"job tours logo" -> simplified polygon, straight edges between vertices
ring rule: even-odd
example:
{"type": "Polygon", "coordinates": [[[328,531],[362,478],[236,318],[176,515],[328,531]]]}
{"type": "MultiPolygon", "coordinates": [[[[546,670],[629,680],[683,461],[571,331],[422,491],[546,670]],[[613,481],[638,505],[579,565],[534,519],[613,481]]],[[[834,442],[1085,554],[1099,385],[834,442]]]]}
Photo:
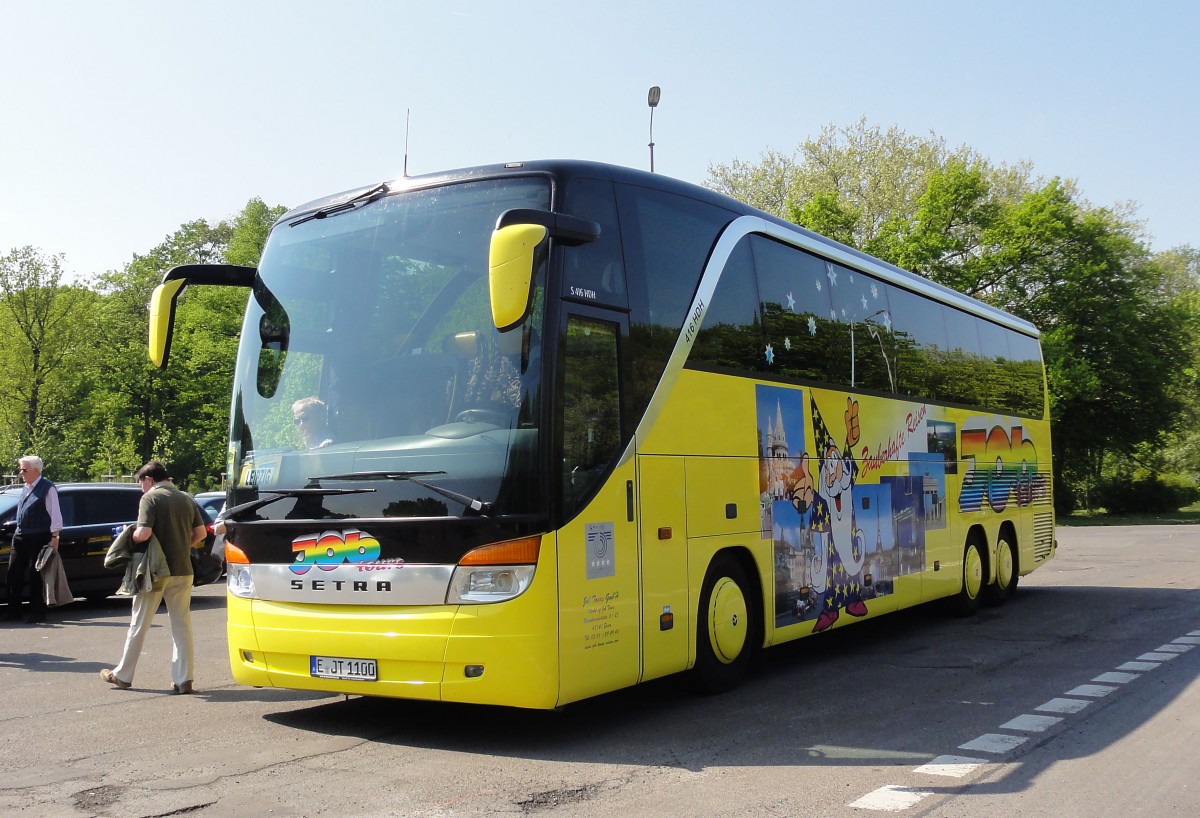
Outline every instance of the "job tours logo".
{"type": "Polygon", "coordinates": [[[326,531],[318,535],[304,535],[293,540],[292,547],[294,558],[291,571],[300,575],[307,573],[314,565],[324,571],[331,571],[343,564],[360,565],[378,562],[381,550],[379,541],[371,535],[356,529],[350,529],[343,531],[326,531]]]}

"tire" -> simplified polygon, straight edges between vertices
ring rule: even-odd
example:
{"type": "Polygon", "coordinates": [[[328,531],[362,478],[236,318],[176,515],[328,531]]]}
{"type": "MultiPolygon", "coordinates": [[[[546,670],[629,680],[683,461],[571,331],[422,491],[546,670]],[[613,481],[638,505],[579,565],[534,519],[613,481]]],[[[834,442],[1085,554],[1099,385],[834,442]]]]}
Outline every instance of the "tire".
{"type": "Polygon", "coordinates": [[[960,616],[972,616],[979,610],[984,586],[984,562],[978,537],[972,536],[965,545],[962,569],[962,585],[958,594],[954,597],[952,606],[955,613],[960,616]]]}
{"type": "Polygon", "coordinates": [[[727,556],[719,556],[709,567],[702,589],[697,620],[697,649],[694,677],[699,689],[708,693],[721,693],[735,688],[744,677],[758,643],[760,630],[754,601],[756,597],[743,568],[737,561],[727,556]]]}
{"type": "Polygon", "coordinates": [[[1001,534],[997,543],[996,556],[996,579],[984,589],[983,598],[984,603],[993,606],[1002,605],[1015,594],[1019,579],[1015,554],[1009,534],[1001,534]]]}

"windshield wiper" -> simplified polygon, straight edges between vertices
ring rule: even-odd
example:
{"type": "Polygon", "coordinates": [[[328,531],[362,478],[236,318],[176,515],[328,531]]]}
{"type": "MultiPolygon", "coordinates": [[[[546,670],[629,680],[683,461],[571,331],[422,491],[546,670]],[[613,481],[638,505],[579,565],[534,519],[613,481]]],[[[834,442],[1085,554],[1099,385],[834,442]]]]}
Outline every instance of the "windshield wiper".
{"type": "Polygon", "coordinates": [[[310,482],[331,481],[360,481],[381,480],[394,481],[407,480],[465,506],[464,515],[472,512],[484,516],[490,516],[494,504],[480,500],[436,485],[420,479],[421,477],[447,473],[441,469],[433,471],[373,471],[355,472],[314,477],[309,478],[310,482]]]}
{"type": "Polygon", "coordinates": [[[376,489],[361,488],[347,489],[317,488],[263,490],[263,493],[274,495],[269,497],[261,497],[255,500],[240,504],[226,510],[224,518],[228,520],[233,519],[236,515],[261,508],[284,498],[298,498],[308,496],[318,496],[341,495],[374,492],[376,489]]]}
{"type": "Polygon", "coordinates": [[[388,193],[389,189],[386,183],[382,183],[345,201],[322,208],[305,215],[289,223],[289,227],[295,227],[315,219],[322,219],[354,209],[363,204],[372,202],[388,193]]]}

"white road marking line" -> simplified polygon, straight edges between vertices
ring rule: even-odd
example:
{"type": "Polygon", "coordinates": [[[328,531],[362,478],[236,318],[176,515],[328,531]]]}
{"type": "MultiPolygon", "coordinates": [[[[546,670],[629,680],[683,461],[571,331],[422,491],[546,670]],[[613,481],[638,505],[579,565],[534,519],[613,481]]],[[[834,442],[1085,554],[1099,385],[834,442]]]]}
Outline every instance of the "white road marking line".
{"type": "Polygon", "coordinates": [[[1156,651],[1173,653],[1178,654],[1186,653],[1194,648],[1194,645],[1178,644],[1168,644],[1157,647],[1156,651]]]}
{"type": "Polygon", "coordinates": [[[1124,684],[1139,678],[1139,674],[1129,673],[1107,672],[1091,680],[1094,682],[1124,684]]]}
{"type": "Polygon", "coordinates": [[[1036,711],[1070,714],[1078,713],[1092,703],[1085,700],[1069,698],[1055,698],[1035,708],[1036,711]]]}
{"type": "MultiPolygon", "coordinates": [[[[1111,684],[1126,684],[1140,677],[1140,673],[1128,672],[1155,670],[1160,664],[1186,652],[1200,642],[1200,630],[1192,632],[1120,666],[1114,671],[1102,673],[1091,681],[1109,683],[1079,685],[1064,695],[1073,696],[1104,697],[1118,689],[1111,684]]],[[[894,812],[908,810],[933,793],[910,787],[887,785],[872,792],[851,803],[852,808],[894,812]]],[[[912,772],[956,778],[964,777],[986,764],[988,760],[968,756],[944,755],[916,768],[912,772]]],[[[959,749],[1001,754],[1009,752],[1027,741],[1026,737],[1005,734],[987,733],[961,745],[959,749]]],[[[1000,729],[1030,732],[1042,732],[1063,721],[1063,717],[1023,714],[1001,725],[1000,729]]],[[[1044,712],[1068,714],[1078,713],[1090,705],[1091,701],[1057,697],[1046,702],[1034,709],[1044,712]]]]}
{"type": "Polygon", "coordinates": [[[1027,737],[989,733],[963,744],[959,745],[958,749],[998,754],[1009,752],[1027,741],[1027,737]]]}
{"type": "Polygon", "coordinates": [[[1119,688],[1109,685],[1089,684],[1087,685],[1082,685],[1065,692],[1069,696],[1086,696],[1098,698],[1106,696],[1119,688]]]}
{"type": "Polygon", "coordinates": [[[1024,714],[1000,725],[1000,729],[1014,730],[1029,732],[1042,732],[1063,721],[1063,717],[1045,716],[1024,714]]]}
{"type": "Polygon", "coordinates": [[[985,759],[966,756],[943,755],[922,766],[915,768],[914,772],[957,778],[962,778],[989,762],[985,759]]]}
{"type": "Polygon", "coordinates": [[[874,791],[849,804],[854,808],[894,812],[902,811],[915,805],[933,793],[911,788],[889,785],[874,791]]]}

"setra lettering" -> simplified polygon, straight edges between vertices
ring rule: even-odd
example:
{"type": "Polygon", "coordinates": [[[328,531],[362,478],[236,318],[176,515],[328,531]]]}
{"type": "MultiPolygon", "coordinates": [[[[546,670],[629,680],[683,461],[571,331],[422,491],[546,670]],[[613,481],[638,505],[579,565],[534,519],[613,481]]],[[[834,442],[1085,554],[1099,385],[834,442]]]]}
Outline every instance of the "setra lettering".
{"type": "Polygon", "coordinates": [[[384,580],[371,582],[362,580],[348,581],[343,580],[303,579],[293,579],[288,582],[292,591],[324,592],[381,593],[391,592],[392,588],[392,582],[384,580]]]}

